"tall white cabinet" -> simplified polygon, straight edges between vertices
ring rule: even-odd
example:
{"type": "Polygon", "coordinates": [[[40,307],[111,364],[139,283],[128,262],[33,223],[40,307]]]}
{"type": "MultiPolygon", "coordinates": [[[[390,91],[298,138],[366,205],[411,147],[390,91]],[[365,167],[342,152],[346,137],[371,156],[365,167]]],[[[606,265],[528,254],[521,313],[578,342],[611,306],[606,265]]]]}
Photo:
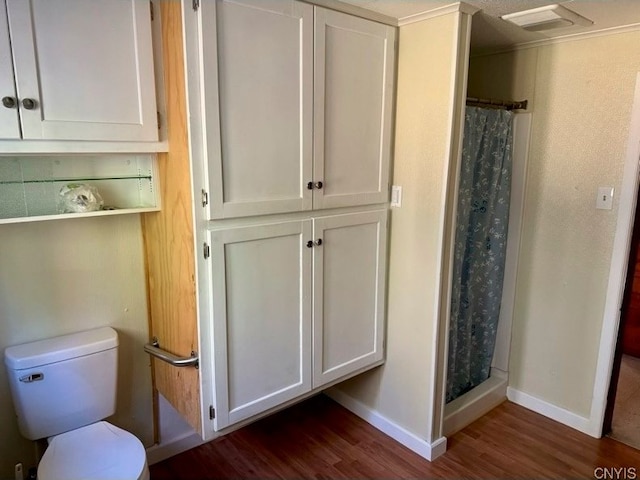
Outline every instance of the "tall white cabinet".
{"type": "MultiPolygon", "coordinates": [[[[194,425],[206,439],[239,422],[248,421],[383,363],[389,183],[395,70],[395,28],[295,0],[220,0],[202,3],[195,14],[183,4],[186,45],[194,222],[193,226],[200,367],[196,386],[194,374],[156,374],[163,384],[157,387],[194,425]],[[193,402],[182,402],[185,390],[200,398],[199,415],[194,413],[193,402]]],[[[190,328],[161,312],[172,308],[169,302],[154,315],[152,290],[152,331],[167,336],[158,340],[179,355],[186,355],[190,328]]],[[[160,299],[167,291],[150,268],[150,283],[160,299]]]]}

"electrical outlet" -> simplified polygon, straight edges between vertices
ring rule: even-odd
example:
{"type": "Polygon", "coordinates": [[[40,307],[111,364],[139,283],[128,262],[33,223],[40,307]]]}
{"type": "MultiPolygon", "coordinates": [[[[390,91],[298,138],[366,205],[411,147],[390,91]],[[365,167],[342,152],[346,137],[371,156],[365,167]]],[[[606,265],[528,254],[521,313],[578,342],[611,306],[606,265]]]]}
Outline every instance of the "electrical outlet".
{"type": "Polygon", "coordinates": [[[597,209],[611,210],[613,205],[613,201],[614,189],[613,187],[599,187],[597,196],[596,205],[597,209]]]}

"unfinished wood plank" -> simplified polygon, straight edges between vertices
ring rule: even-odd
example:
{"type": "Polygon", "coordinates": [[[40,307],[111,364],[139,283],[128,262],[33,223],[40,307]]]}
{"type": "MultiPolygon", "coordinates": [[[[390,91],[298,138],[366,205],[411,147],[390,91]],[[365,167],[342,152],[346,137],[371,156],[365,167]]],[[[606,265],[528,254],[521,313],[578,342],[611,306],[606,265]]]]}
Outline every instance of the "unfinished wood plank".
{"type": "MultiPolygon", "coordinates": [[[[192,191],[190,175],[187,123],[181,7],[180,2],[162,1],[161,5],[162,43],[167,111],[166,116],[169,146],[169,153],[158,154],[159,174],[159,184],[162,206],[162,211],[143,215],[143,232],[146,255],[151,335],[157,337],[162,348],[178,356],[189,356],[192,351],[198,351],[194,243],[194,230],[192,218],[192,191]]],[[[153,360],[155,387],[182,415],[195,430],[201,433],[201,416],[199,382],[199,371],[193,368],[177,368],[158,360],[153,360]]]]}

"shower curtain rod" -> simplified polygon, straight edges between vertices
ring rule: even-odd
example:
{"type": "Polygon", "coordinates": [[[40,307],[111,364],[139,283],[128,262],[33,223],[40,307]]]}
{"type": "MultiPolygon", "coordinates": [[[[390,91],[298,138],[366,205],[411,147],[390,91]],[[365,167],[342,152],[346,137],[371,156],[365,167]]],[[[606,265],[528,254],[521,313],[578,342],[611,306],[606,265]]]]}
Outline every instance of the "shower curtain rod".
{"type": "Polygon", "coordinates": [[[527,108],[528,100],[518,101],[507,101],[488,99],[483,99],[471,97],[467,97],[466,102],[466,106],[473,106],[480,107],[501,109],[512,110],[525,109],[527,108]]]}

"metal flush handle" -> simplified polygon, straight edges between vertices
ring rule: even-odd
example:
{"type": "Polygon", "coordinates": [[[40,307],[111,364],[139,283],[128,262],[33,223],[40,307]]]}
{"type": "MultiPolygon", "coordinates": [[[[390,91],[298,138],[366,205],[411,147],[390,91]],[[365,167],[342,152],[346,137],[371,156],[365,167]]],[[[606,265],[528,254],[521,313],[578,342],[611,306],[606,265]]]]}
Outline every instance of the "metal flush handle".
{"type": "Polygon", "coordinates": [[[179,357],[160,348],[159,343],[156,337],[153,337],[152,342],[144,346],[144,351],[157,358],[168,363],[173,366],[180,367],[194,366],[196,369],[199,368],[199,360],[197,352],[192,351],[190,357],[179,357]]]}
{"type": "Polygon", "coordinates": [[[37,106],[37,101],[33,99],[29,98],[26,98],[21,101],[23,108],[24,108],[28,110],[32,110],[36,108],[37,106]]]}
{"type": "Polygon", "coordinates": [[[31,383],[36,381],[40,381],[44,380],[44,374],[39,372],[35,373],[29,374],[19,377],[19,381],[25,383],[31,383]]]}
{"type": "Polygon", "coordinates": [[[10,96],[6,96],[2,98],[2,103],[4,107],[9,108],[16,108],[17,104],[16,99],[10,96]]]}

